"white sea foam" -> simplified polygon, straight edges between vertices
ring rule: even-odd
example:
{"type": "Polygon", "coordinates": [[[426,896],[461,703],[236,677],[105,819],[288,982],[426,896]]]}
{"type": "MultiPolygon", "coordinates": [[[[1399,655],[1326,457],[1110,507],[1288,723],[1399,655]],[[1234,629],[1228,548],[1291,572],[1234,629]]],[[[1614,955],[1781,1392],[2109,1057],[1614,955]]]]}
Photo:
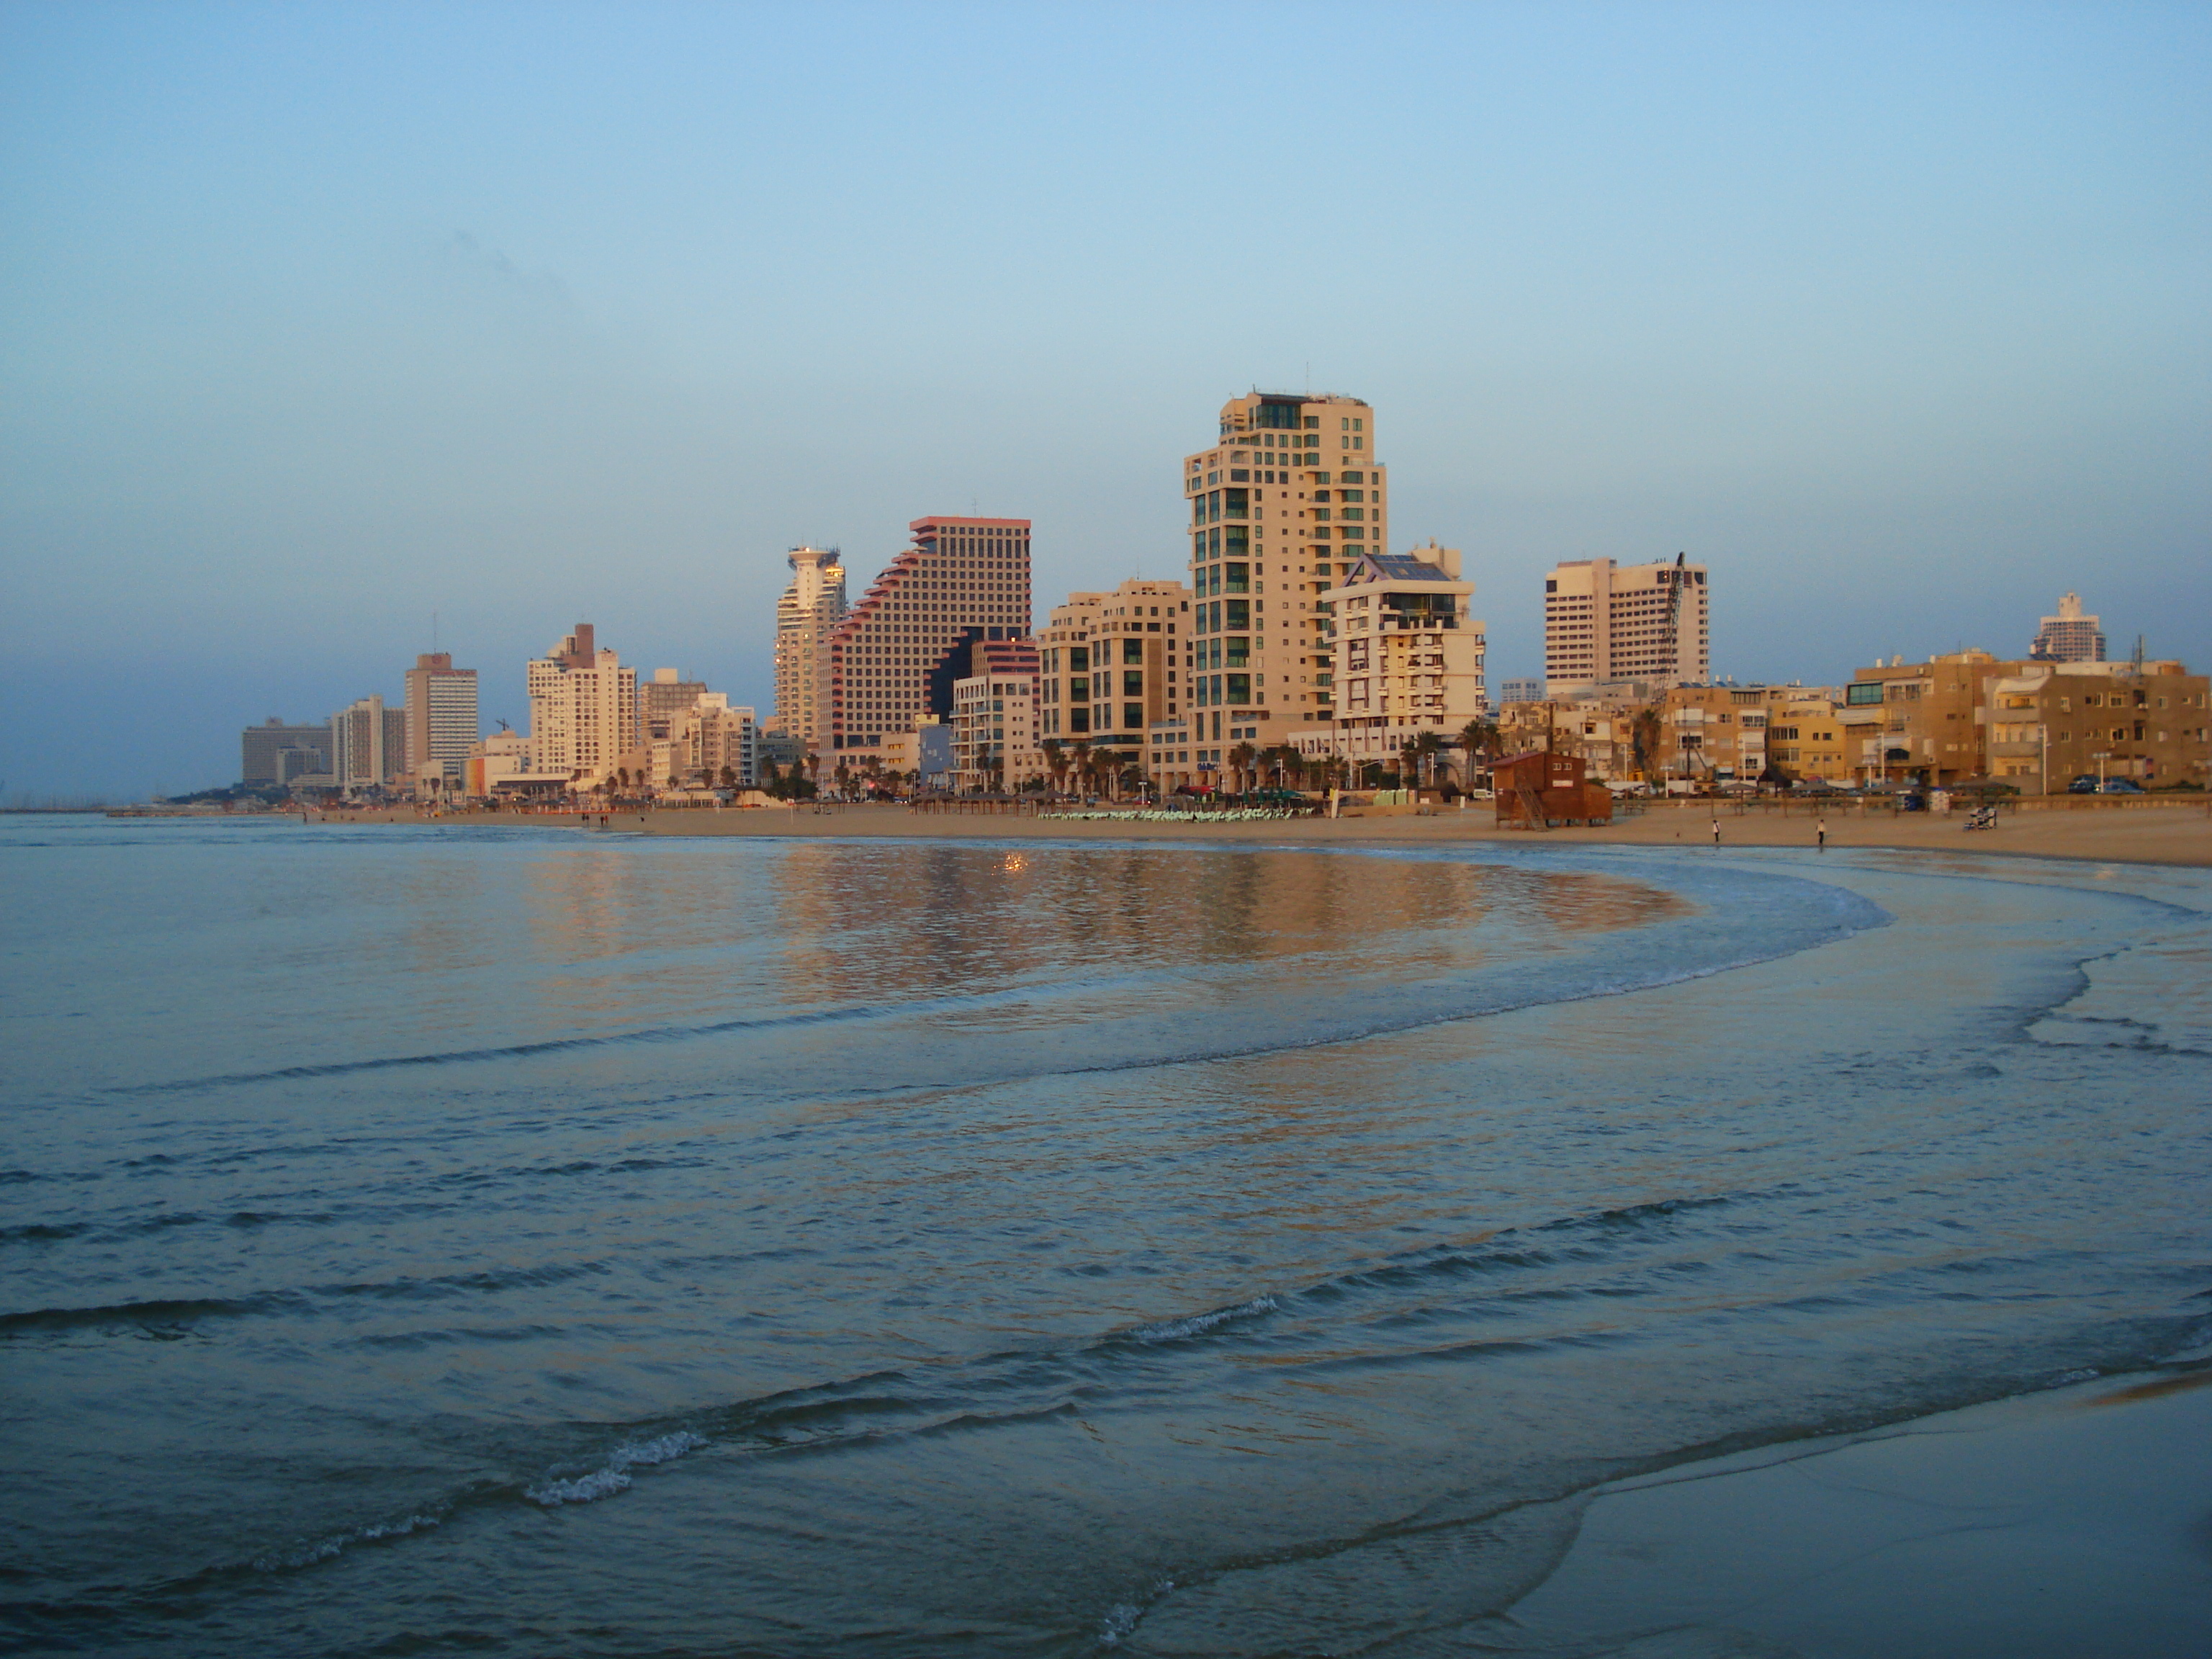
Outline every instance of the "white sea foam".
{"type": "Polygon", "coordinates": [[[336,1557],[353,1544],[402,1536],[441,1524],[436,1516],[416,1514],[394,1522],[370,1524],[290,1553],[269,1554],[257,1559],[251,1564],[257,1571],[273,1571],[301,1567],[336,1557]]]}
{"type": "Polygon", "coordinates": [[[589,1503],[624,1492],[633,1484],[628,1470],[673,1461],[707,1443],[704,1437],[690,1431],[677,1431],[645,1442],[629,1443],[617,1448],[600,1468],[575,1478],[550,1480],[526,1492],[526,1498],[550,1508],[573,1503],[589,1503]]]}
{"type": "Polygon", "coordinates": [[[1273,1296],[1261,1296],[1240,1304],[1178,1320],[1138,1327],[1128,1334],[1134,1340],[1148,1343],[1173,1341],[1200,1334],[1227,1322],[1276,1310],[1279,1305],[1273,1296]]]}
{"type": "Polygon", "coordinates": [[[1115,1604],[1108,1609],[1103,1619],[1097,1639],[1100,1646],[1115,1646],[1133,1632],[1144,1615],[1147,1604],[1176,1588],[1173,1579],[1164,1579],[1154,1586],[1146,1604],[1127,1601],[1115,1604]]]}

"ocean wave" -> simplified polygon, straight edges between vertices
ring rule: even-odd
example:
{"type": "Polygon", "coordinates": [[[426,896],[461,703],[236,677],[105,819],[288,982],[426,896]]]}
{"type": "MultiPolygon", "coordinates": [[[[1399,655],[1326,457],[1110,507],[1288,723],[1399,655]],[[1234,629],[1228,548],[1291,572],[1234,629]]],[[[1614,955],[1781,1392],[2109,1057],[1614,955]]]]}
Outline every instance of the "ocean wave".
{"type": "Polygon", "coordinates": [[[305,1567],[337,1557],[348,1548],[361,1543],[390,1540],[441,1526],[441,1516],[417,1512],[398,1520],[370,1524],[289,1551],[276,1553],[254,1559],[250,1566],[257,1572],[273,1572],[305,1567]]]}
{"type": "Polygon", "coordinates": [[[441,1298],[548,1286],[611,1271],[605,1261],[590,1260],[427,1277],[332,1284],[263,1291],[238,1297],[180,1297],[0,1312],[0,1342],[47,1333],[106,1329],[179,1334],[208,1321],[275,1316],[312,1317],[325,1305],[356,1299],[379,1301],[441,1298]]]}
{"type": "Polygon", "coordinates": [[[629,1470],[673,1462],[708,1443],[706,1437],[685,1429],[663,1434],[647,1441],[617,1446],[600,1466],[580,1476],[550,1479],[526,1491],[525,1497],[544,1507],[556,1508],[565,1504],[591,1503],[629,1489],[633,1483],[629,1470]]]}
{"type": "Polygon", "coordinates": [[[1149,1346],[1183,1340],[1213,1330],[1233,1321],[1255,1318],[1276,1310],[1279,1304],[1273,1296],[1261,1296],[1232,1306],[1182,1318],[1137,1327],[1121,1334],[1122,1340],[1149,1346]]]}

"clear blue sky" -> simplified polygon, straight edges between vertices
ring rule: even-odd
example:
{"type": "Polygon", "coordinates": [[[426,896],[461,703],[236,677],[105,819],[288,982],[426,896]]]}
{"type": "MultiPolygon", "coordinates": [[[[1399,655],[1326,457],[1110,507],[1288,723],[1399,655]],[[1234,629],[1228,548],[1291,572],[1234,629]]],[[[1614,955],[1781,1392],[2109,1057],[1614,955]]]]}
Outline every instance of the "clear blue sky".
{"type": "Polygon", "coordinates": [[[1179,456],[1207,441],[1219,402],[1255,386],[1340,391],[1371,400],[1395,481],[1395,535],[1464,548],[1499,676],[1539,668],[1540,572],[1558,557],[1692,556],[1713,567],[1716,669],[1741,678],[1832,680],[1877,654],[2024,646],[2061,591],[2075,586],[2118,641],[2212,665],[2212,9],[2193,6],[905,6],[200,5],[0,5],[0,787],[7,794],[198,787],[235,776],[237,727],[272,713],[311,719],[399,679],[431,632],[483,676],[485,714],[523,723],[522,664],[581,618],[640,666],[675,665],[766,708],[770,610],[791,543],[835,542],[865,582],[922,513],[977,508],[1037,521],[1037,598],[1180,566],[1179,456]]]}

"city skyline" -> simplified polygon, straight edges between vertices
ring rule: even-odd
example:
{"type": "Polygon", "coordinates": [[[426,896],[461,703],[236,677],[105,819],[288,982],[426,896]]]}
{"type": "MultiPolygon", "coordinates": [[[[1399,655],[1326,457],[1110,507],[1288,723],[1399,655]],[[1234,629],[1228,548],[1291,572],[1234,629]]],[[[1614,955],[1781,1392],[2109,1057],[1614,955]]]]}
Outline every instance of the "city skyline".
{"type": "Polygon", "coordinates": [[[486,720],[526,718],[503,672],[582,615],[647,664],[679,662],[743,704],[773,707],[769,621],[793,543],[842,547],[860,585],[895,558],[918,512],[1033,520],[1032,628],[1056,595],[1188,573],[1173,475],[1197,412],[1239,391],[1354,389],[1390,420],[1392,552],[1431,539],[1462,550],[1498,678],[1541,672],[1541,574],[1565,560],[1691,560],[1728,573],[1711,619],[1715,673],[1839,680],[1858,662],[1982,646],[2006,654],[2054,594],[2087,585],[2116,649],[2212,660],[2206,378],[2211,122],[2192,92],[2212,62],[2212,26],[2199,10],[1530,13],[1210,13],[1164,30],[1158,14],[630,11],[351,14],[192,7],[9,13],[0,181],[27,235],[0,283],[12,358],[0,520],[12,594],[0,775],[8,793],[177,791],[222,779],[240,722],[397,696],[386,665],[447,648],[483,668],[486,720]],[[1233,52],[1290,104],[1371,110],[1332,144],[1258,145],[1237,100],[1208,96],[1190,67],[1233,52]],[[1315,223],[1331,254],[1235,284],[1199,258],[1225,188],[1249,223],[1315,223]],[[957,123],[912,125],[907,89],[940,70],[989,87],[957,123]],[[87,659],[104,665],[90,707],[58,690],[87,659]],[[65,722],[88,712],[125,738],[85,745],[65,722]]]}

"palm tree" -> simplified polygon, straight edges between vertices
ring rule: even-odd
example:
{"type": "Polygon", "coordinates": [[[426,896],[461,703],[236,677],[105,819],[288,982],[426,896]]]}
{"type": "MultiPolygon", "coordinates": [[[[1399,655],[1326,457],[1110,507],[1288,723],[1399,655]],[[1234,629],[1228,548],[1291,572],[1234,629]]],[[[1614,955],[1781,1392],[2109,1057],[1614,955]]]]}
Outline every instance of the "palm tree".
{"type": "Polygon", "coordinates": [[[720,769],[720,780],[725,787],[734,787],[738,781],[738,776],[734,767],[726,764],[720,769]]]}
{"type": "Polygon", "coordinates": [[[1657,781],[1656,773],[1664,735],[1662,716],[1656,706],[1647,706],[1637,711],[1629,724],[1633,763],[1647,785],[1657,781]]]}
{"type": "Polygon", "coordinates": [[[1462,787],[1473,787],[1478,762],[1495,757],[1500,739],[1499,728],[1494,721],[1480,718],[1468,722],[1457,735],[1465,757],[1462,787]]]}
{"type": "Polygon", "coordinates": [[[1237,744],[1229,750],[1227,759],[1237,784],[1235,793],[1243,793],[1247,786],[1247,775],[1257,758],[1258,751],[1249,741],[1237,744]]]}
{"type": "Polygon", "coordinates": [[[1045,758],[1054,793],[1059,793],[1066,769],[1066,763],[1061,741],[1056,738],[1049,738],[1042,740],[1039,747],[1045,758]]]}
{"type": "Polygon", "coordinates": [[[1419,733],[1413,746],[1417,766],[1420,769],[1425,784],[1434,785],[1435,758],[1441,751],[1443,746],[1441,737],[1433,730],[1425,730],[1419,733]]]}
{"type": "Polygon", "coordinates": [[[1091,770],[1091,750],[1088,741],[1078,738],[1071,746],[1070,752],[1077,793],[1086,793],[1086,783],[1091,770]]]}

